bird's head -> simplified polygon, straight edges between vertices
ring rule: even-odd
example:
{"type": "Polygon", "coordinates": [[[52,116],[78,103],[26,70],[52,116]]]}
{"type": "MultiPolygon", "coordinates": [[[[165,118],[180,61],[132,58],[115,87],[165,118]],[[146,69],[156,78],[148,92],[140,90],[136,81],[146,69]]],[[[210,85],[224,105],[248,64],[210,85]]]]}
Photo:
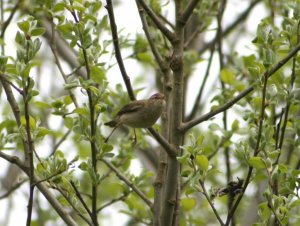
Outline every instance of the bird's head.
{"type": "Polygon", "coordinates": [[[165,99],[165,95],[161,93],[156,93],[152,95],[149,99],[166,100],[165,99]]]}

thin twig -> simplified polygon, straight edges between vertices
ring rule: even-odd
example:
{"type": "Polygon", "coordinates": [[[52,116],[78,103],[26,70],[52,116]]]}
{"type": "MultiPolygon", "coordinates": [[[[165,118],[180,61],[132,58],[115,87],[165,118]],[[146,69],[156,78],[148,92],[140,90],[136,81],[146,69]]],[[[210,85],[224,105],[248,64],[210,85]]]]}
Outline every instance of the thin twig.
{"type": "Polygon", "coordinates": [[[144,9],[153,22],[156,26],[165,36],[171,43],[174,43],[178,41],[177,38],[174,34],[174,33],[169,30],[160,20],[160,19],[156,14],[144,1],[145,0],[137,0],[144,9]]]}
{"type": "MultiPolygon", "coordinates": [[[[253,156],[257,156],[260,151],[260,146],[262,135],[263,126],[265,117],[266,101],[267,84],[268,82],[269,75],[268,70],[264,75],[264,80],[262,92],[262,100],[261,107],[260,118],[257,137],[256,144],[253,156]]],[[[248,173],[241,192],[240,194],[232,206],[232,207],[228,213],[226,222],[226,226],[229,225],[230,221],[231,221],[238,206],[240,202],[243,197],[246,190],[250,182],[253,170],[253,166],[249,166],[248,171],[248,173]]]]}
{"type": "Polygon", "coordinates": [[[0,200],[5,198],[9,197],[10,194],[17,189],[28,180],[26,179],[24,179],[18,182],[14,185],[5,193],[0,196],[0,200]]]}
{"type": "Polygon", "coordinates": [[[142,23],[144,31],[151,49],[154,56],[156,60],[157,64],[160,68],[162,72],[166,71],[169,67],[167,66],[155,44],[153,39],[151,36],[150,30],[146,19],[145,17],[144,10],[141,6],[139,2],[139,0],[136,0],[136,2],[139,13],[142,23]]]}
{"type": "Polygon", "coordinates": [[[208,194],[205,187],[204,182],[201,180],[199,180],[199,182],[203,191],[202,193],[205,197],[212,209],[219,222],[221,226],[224,226],[225,225],[216,209],[214,206],[214,205],[211,200],[211,199],[208,194]]]}
{"type": "Polygon", "coordinates": [[[22,90],[15,85],[10,81],[7,79],[7,76],[1,73],[0,75],[6,83],[7,83],[11,86],[21,95],[25,94],[24,93],[23,90],[22,90]]]}
{"type": "Polygon", "coordinates": [[[72,208],[78,215],[79,216],[80,216],[88,225],[93,226],[95,225],[91,222],[90,222],[88,218],[84,216],[81,212],[75,205],[73,202],[73,201],[64,190],[59,187],[52,187],[55,189],[59,191],[66,200],[72,207],[72,208]]]}
{"type": "Polygon", "coordinates": [[[210,51],[210,56],[208,62],[208,63],[204,77],[204,78],[201,85],[199,92],[196,98],[191,112],[188,116],[185,121],[189,121],[193,119],[198,111],[200,104],[200,103],[207,80],[208,79],[211,66],[214,53],[215,46],[214,45],[210,51]]]}
{"type": "MultiPolygon", "coordinates": [[[[224,37],[230,34],[235,28],[237,26],[243,21],[247,18],[251,11],[258,3],[262,1],[263,0],[254,0],[244,12],[240,14],[240,16],[230,25],[226,28],[224,29],[223,33],[223,37],[224,37]]],[[[212,41],[203,44],[202,48],[200,48],[197,52],[201,55],[208,49],[209,49],[216,44],[217,40],[215,39],[214,39],[212,41]]]]}
{"type": "Polygon", "coordinates": [[[121,201],[125,200],[125,198],[133,191],[128,191],[130,192],[125,193],[121,196],[117,198],[111,200],[107,203],[100,207],[99,206],[98,213],[100,212],[105,208],[119,201],[121,201]]]}
{"type": "Polygon", "coordinates": [[[107,4],[105,7],[107,9],[110,22],[111,32],[112,30],[113,42],[115,50],[115,56],[118,63],[123,80],[127,89],[127,91],[131,100],[135,100],[135,96],[131,85],[130,78],[127,73],[124,65],[123,61],[119,44],[119,40],[117,30],[117,26],[115,22],[114,12],[112,2],[111,0],[106,0],[107,4]]]}
{"type": "MultiPolygon", "coordinates": [[[[32,78],[28,77],[24,88],[24,92],[22,98],[23,96],[24,108],[25,126],[26,134],[25,143],[28,147],[27,151],[25,153],[25,163],[29,168],[29,177],[30,181],[29,188],[29,196],[27,210],[27,216],[26,225],[29,226],[31,225],[32,211],[33,207],[34,189],[35,188],[34,183],[34,155],[35,149],[31,133],[31,128],[29,108],[29,95],[31,83],[31,79],[32,78]]],[[[27,56],[25,62],[27,64],[29,64],[28,56],[29,54],[29,42],[27,39],[26,48],[26,54],[27,56]]],[[[36,156],[38,156],[37,153],[36,156]]]]}
{"type": "MultiPolygon", "coordinates": [[[[46,187],[44,183],[41,183],[37,185],[38,188],[44,196],[52,206],[64,222],[69,226],[76,226],[77,224],[70,215],[61,205],[56,198],[49,190],[47,186],[46,187]]],[[[21,125],[21,121],[20,110],[12,92],[11,87],[4,81],[3,80],[1,76],[0,75],[0,80],[4,89],[9,103],[16,120],[18,126],[20,127],[21,125]]],[[[13,164],[16,164],[22,171],[28,175],[29,175],[28,167],[26,166],[24,162],[20,160],[17,156],[12,156],[8,155],[1,151],[0,152],[0,157],[8,161],[13,164]]],[[[28,145],[26,145],[23,140],[22,143],[23,141],[24,150],[27,151],[28,149],[28,145]]],[[[35,177],[34,181],[39,181],[39,178],[35,177]]]]}
{"type": "Polygon", "coordinates": [[[148,128],[148,130],[153,136],[159,144],[160,144],[170,157],[174,157],[177,156],[177,152],[163,136],[162,136],[152,128],[148,128]]]}
{"type": "MultiPolygon", "coordinates": [[[[50,41],[50,47],[54,56],[56,64],[64,80],[65,84],[68,84],[67,76],[64,72],[60,62],[59,58],[57,54],[57,49],[55,43],[55,32],[54,25],[52,22],[52,37],[50,41]]],[[[71,90],[68,90],[70,96],[76,108],[80,107],[79,106],[75,96],[71,90]]]]}
{"type": "Polygon", "coordinates": [[[86,211],[89,215],[91,219],[93,218],[93,214],[90,210],[86,203],[83,199],[81,195],[73,181],[70,181],[70,183],[75,192],[76,195],[86,211]]]}
{"type": "Polygon", "coordinates": [[[23,0],[18,0],[20,1],[17,1],[14,7],[13,7],[11,12],[7,20],[3,22],[2,26],[1,27],[1,32],[0,39],[3,39],[5,34],[5,32],[12,19],[16,12],[19,7],[19,6],[22,1],[23,0]]]}
{"type": "Polygon", "coordinates": [[[196,7],[200,0],[191,0],[188,4],[187,6],[182,13],[178,20],[179,20],[180,23],[182,23],[182,25],[186,25],[187,22],[193,13],[193,11],[196,7]]]}
{"type": "MultiPolygon", "coordinates": [[[[89,108],[90,112],[89,111],[90,117],[90,143],[91,153],[92,165],[94,173],[97,174],[98,169],[97,168],[97,151],[96,138],[95,140],[96,135],[97,125],[96,126],[97,120],[95,113],[95,102],[93,97],[93,93],[88,87],[87,91],[89,108]]],[[[96,183],[92,183],[92,221],[95,226],[99,226],[97,215],[97,208],[98,192],[97,188],[98,184],[96,183]]],[[[84,47],[84,40],[82,32],[80,26],[78,26],[77,27],[79,34],[81,49],[83,54],[85,66],[87,77],[87,79],[90,79],[90,67],[86,49],[84,47]]],[[[77,24],[77,26],[80,22],[75,10],[69,10],[72,15],[74,19],[77,24]]],[[[70,3],[72,4],[71,0],[70,3]]]]}
{"type": "Polygon", "coordinates": [[[126,184],[142,199],[150,208],[152,211],[153,205],[153,204],[146,196],[142,191],[140,191],[138,187],[137,187],[124,176],[113,164],[108,161],[104,159],[101,159],[102,162],[113,171],[114,171],[118,178],[124,182],[126,184]]]}
{"type": "MultiPolygon", "coordinates": [[[[254,86],[250,86],[235,97],[230,100],[226,103],[214,110],[201,116],[190,121],[182,124],[179,128],[181,131],[185,132],[195,126],[204,121],[208,120],[214,116],[230,108],[231,107],[241,99],[248,95],[250,93],[254,90],[254,86]]],[[[268,71],[267,71],[265,76],[270,77],[276,72],[292,58],[300,49],[300,42],[289,54],[268,71]]]]}
{"type": "Polygon", "coordinates": [[[64,137],[61,137],[59,141],[56,143],[52,149],[52,151],[50,155],[47,157],[49,157],[55,154],[55,153],[58,148],[66,139],[70,134],[70,133],[73,131],[69,130],[62,136],[64,137]]]}
{"type": "MultiPolygon", "coordinates": [[[[205,30],[208,26],[208,24],[204,23],[206,22],[201,20],[199,21],[198,21],[197,25],[193,32],[187,37],[186,38],[184,45],[184,47],[186,50],[189,46],[191,42],[195,41],[195,40],[201,32],[205,31],[205,30]]],[[[210,5],[209,9],[202,15],[202,18],[209,18],[211,14],[215,13],[214,12],[214,9],[218,2],[218,0],[213,0],[210,5]]],[[[213,48],[214,48],[215,45],[212,45],[210,49],[213,48]]]]}

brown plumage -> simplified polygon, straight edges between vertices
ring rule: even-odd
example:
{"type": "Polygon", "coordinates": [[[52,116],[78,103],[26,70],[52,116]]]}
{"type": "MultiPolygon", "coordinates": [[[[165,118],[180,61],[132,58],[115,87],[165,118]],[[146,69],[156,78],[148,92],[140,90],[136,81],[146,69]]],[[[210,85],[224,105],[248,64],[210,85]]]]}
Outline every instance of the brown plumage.
{"type": "Polygon", "coordinates": [[[121,125],[125,125],[129,126],[133,128],[147,128],[152,126],[158,119],[162,113],[164,109],[165,105],[165,97],[162,93],[157,93],[153,95],[148,99],[144,100],[137,100],[130,103],[121,108],[113,120],[105,123],[106,126],[115,127],[111,133],[106,140],[106,143],[109,138],[117,127],[121,125]]]}

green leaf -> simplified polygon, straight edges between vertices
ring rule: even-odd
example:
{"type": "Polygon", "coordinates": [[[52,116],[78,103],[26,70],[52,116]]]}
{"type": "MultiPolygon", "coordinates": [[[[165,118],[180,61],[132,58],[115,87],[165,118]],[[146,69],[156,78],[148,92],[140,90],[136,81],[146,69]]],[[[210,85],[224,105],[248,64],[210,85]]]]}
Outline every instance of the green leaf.
{"type": "Polygon", "coordinates": [[[200,170],[207,171],[209,166],[209,162],[207,157],[204,155],[197,155],[195,159],[197,165],[199,166],[200,170]]]}
{"type": "Polygon", "coordinates": [[[221,80],[226,84],[233,85],[235,83],[236,79],[232,71],[228,69],[224,68],[226,69],[222,69],[221,74],[221,80]]]}
{"type": "Polygon", "coordinates": [[[242,57],[244,65],[247,67],[251,67],[251,66],[255,65],[256,61],[256,58],[254,54],[250,54],[252,55],[242,57]]]}
{"type": "Polygon", "coordinates": [[[0,56],[0,68],[1,72],[5,70],[5,67],[7,63],[8,57],[6,56],[0,56]]]}
{"type": "Polygon", "coordinates": [[[181,200],[181,205],[183,210],[188,211],[192,210],[196,205],[196,200],[193,198],[184,198],[182,199],[181,200]]]}
{"type": "Polygon", "coordinates": [[[54,12],[57,12],[65,10],[66,6],[66,3],[59,3],[55,5],[53,9],[54,12]]]}
{"type": "Polygon", "coordinates": [[[192,171],[190,170],[183,170],[181,173],[182,178],[183,177],[187,177],[186,178],[190,176],[192,173],[192,171]]]}
{"type": "Polygon", "coordinates": [[[57,150],[55,153],[55,157],[60,158],[64,158],[64,154],[61,150],[57,150]]]}
{"type": "Polygon", "coordinates": [[[33,28],[30,34],[33,36],[40,36],[44,34],[45,32],[45,28],[35,28],[34,30],[33,28]]]}
{"type": "Polygon", "coordinates": [[[17,23],[17,24],[20,29],[21,30],[25,33],[29,33],[28,32],[30,28],[30,24],[29,21],[25,21],[21,22],[17,23]]]}
{"type": "Polygon", "coordinates": [[[35,101],[36,108],[37,107],[45,109],[51,108],[51,104],[50,106],[48,103],[40,101],[35,101]]]}
{"type": "Polygon", "coordinates": [[[113,150],[113,146],[109,144],[104,143],[102,147],[103,152],[109,152],[113,150]]]}
{"type": "Polygon", "coordinates": [[[209,129],[213,131],[220,130],[221,130],[221,128],[217,123],[213,123],[209,125],[209,129]]]}
{"type": "Polygon", "coordinates": [[[87,109],[85,108],[76,108],[73,112],[83,116],[89,115],[89,113],[87,109]]]}
{"type": "Polygon", "coordinates": [[[258,169],[265,169],[266,167],[264,161],[260,158],[262,157],[252,157],[249,159],[249,163],[253,168],[258,169]]]}
{"type": "Polygon", "coordinates": [[[64,117],[64,122],[65,126],[69,129],[72,129],[74,124],[73,119],[74,118],[68,117],[64,117]]]}
{"type": "Polygon", "coordinates": [[[137,55],[137,59],[142,62],[146,63],[153,64],[153,59],[152,57],[149,53],[145,52],[141,52],[143,53],[138,53],[137,55]]]}
{"type": "Polygon", "coordinates": [[[36,96],[39,95],[39,91],[35,90],[32,90],[31,94],[32,96],[36,96]]]}
{"type": "Polygon", "coordinates": [[[86,171],[88,167],[88,164],[85,162],[83,162],[77,167],[83,171],[86,171]]]}
{"type": "Polygon", "coordinates": [[[65,105],[69,105],[73,103],[73,101],[70,95],[67,95],[63,97],[63,101],[65,105]]]}
{"type": "Polygon", "coordinates": [[[92,66],[90,69],[90,73],[91,79],[95,82],[99,84],[102,84],[103,80],[105,77],[105,71],[101,69],[102,68],[96,66],[92,66]]]}
{"type": "Polygon", "coordinates": [[[252,102],[254,108],[258,111],[260,111],[262,104],[262,98],[260,97],[257,97],[253,98],[251,102],[252,102]]]}
{"type": "Polygon", "coordinates": [[[262,52],[263,52],[263,63],[266,68],[270,67],[271,65],[275,63],[275,54],[272,49],[268,48],[264,48],[262,52]]]}
{"type": "Polygon", "coordinates": [[[64,89],[69,90],[79,87],[79,85],[78,81],[74,81],[66,84],[64,84],[64,89]]]}
{"type": "Polygon", "coordinates": [[[62,101],[60,100],[55,100],[55,101],[51,103],[51,106],[55,108],[60,108],[64,105],[62,101]]]}
{"type": "Polygon", "coordinates": [[[37,172],[41,174],[42,173],[45,171],[46,166],[47,162],[43,161],[42,163],[38,163],[36,167],[37,172]]]}
{"type": "Polygon", "coordinates": [[[54,134],[54,132],[50,130],[43,127],[39,127],[38,130],[38,132],[36,136],[38,138],[42,138],[47,135],[54,134]]]}
{"type": "Polygon", "coordinates": [[[15,42],[21,45],[22,45],[25,40],[23,35],[18,31],[17,31],[15,39],[15,42]]]}
{"type": "Polygon", "coordinates": [[[290,206],[292,208],[296,207],[300,207],[300,199],[299,199],[292,201],[292,202],[290,206]]]}
{"type": "Polygon", "coordinates": [[[268,206],[267,202],[264,202],[259,205],[259,209],[258,213],[261,219],[264,220],[268,220],[270,216],[271,212],[270,208],[268,206]]]}
{"type": "Polygon", "coordinates": [[[205,135],[201,134],[200,135],[197,140],[196,144],[199,146],[201,146],[203,144],[204,136],[205,135]]]}
{"type": "MultiPolygon", "coordinates": [[[[37,129],[36,128],[36,120],[32,117],[30,115],[29,120],[29,126],[31,130],[37,129]]],[[[26,121],[25,116],[22,116],[21,118],[21,122],[23,126],[26,126],[26,121]]]]}
{"type": "Polygon", "coordinates": [[[231,126],[232,131],[237,131],[239,128],[239,121],[236,119],[235,119],[231,126]]]}

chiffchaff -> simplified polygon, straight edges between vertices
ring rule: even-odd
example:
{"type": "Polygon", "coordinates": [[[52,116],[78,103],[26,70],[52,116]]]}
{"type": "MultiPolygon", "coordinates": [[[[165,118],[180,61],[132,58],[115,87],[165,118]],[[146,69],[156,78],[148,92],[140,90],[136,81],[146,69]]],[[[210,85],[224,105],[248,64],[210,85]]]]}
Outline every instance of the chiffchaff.
{"type": "Polygon", "coordinates": [[[164,95],[160,93],[157,93],[152,95],[149,99],[143,100],[137,100],[130,103],[126,105],[119,111],[114,119],[104,124],[105,125],[109,126],[114,128],[107,138],[106,138],[105,142],[107,142],[109,138],[115,130],[121,125],[125,125],[134,128],[148,128],[152,126],[158,119],[162,113],[166,104],[164,95]]]}

